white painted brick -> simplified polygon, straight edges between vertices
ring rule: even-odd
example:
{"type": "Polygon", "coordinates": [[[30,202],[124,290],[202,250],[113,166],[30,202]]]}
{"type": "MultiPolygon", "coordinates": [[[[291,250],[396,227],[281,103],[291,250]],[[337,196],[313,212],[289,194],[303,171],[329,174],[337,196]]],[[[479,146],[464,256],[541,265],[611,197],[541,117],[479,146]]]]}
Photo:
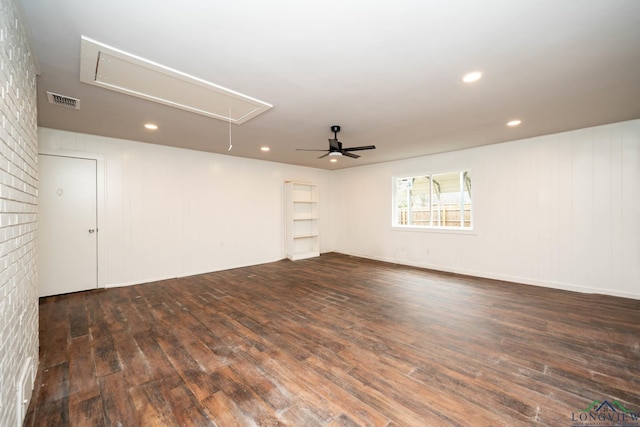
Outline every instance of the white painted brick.
{"type": "Polygon", "coordinates": [[[0,0],[0,426],[14,426],[17,422],[15,399],[18,376],[26,358],[38,361],[38,311],[35,233],[37,229],[36,221],[38,185],[37,158],[37,121],[35,69],[23,26],[18,17],[14,0],[0,0]]]}

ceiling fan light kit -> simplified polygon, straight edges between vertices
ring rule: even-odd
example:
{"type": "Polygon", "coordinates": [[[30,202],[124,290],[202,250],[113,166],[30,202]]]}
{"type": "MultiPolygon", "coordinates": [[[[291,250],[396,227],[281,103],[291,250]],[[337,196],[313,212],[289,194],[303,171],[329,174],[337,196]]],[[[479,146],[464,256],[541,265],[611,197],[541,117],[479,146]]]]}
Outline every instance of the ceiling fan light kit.
{"type": "Polygon", "coordinates": [[[358,151],[374,149],[377,148],[373,145],[345,148],[342,147],[342,143],[337,139],[337,133],[339,133],[342,128],[338,125],[332,125],[330,128],[334,135],[334,139],[328,139],[329,143],[329,150],[303,149],[296,149],[299,151],[327,151],[327,153],[317,158],[321,159],[328,156],[343,156],[350,157],[356,159],[361,156],[351,153],[351,151],[358,151]]]}

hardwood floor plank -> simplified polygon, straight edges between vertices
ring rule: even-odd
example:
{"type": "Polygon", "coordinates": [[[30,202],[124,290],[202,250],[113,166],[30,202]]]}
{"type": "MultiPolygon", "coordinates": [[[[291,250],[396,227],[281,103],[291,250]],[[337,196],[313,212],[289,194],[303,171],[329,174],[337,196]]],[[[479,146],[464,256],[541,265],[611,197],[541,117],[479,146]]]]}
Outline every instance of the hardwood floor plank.
{"type": "Polygon", "coordinates": [[[34,415],[33,426],[38,427],[65,426],[70,426],[69,402],[67,397],[62,399],[51,401],[42,401],[38,402],[34,415]]]}
{"type": "Polygon", "coordinates": [[[295,426],[306,426],[310,427],[327,425],[324,420],[320,419],[317,414],[308,407],[303,404],[296,403],[278,415],[282,420],[284,425],[295,426]]]}
{"type": "Polygon", "coordinates": [[[173,334],[179,338],[181,344],[197,364],[200,370],[207,373],[212,373],[225,366],[226,366],[226,359],[217,355],[208,348],[206,344],[202,341],[201,337],[197,335],[191,329],[180,323],[179,325],[174,327],[173,334]]]}
{"type": "Polygon", "coordinates": [[[360,426],[360,424],[351,419],[348,415],[344,414],[341,414],[340,416],[326,424],[327,427],[356,427],[360,426]]]}
{"type": "Polygon", "coordinates": [[[40,363],[42,367],[49,367],[58,365],[68,360],[68,349],[70,341],[68,317],[64,316],[66,313],[66,305],[62,300],[58,315],[51,314],[40,318],[40,363]]]}
{"type": "Polygon", "coordinates": [[[95,359],[96,373],[97,377],[103,377],[121,371],[122,367],[116,348],[115,348],[112,336],[108,333],[104,334],[100,334],[101,338],[95,338],[96,333],[92,342],[93,353],[95,359]]]}
{"type": "Polygon", "coordinates": [[[280,388],[287,391],[285,396],[292,402],[282,413],[286,413],[295,405],[299,410],[302,406],[310,409],[304,413],[314,413],[313,418],[325,421],[339,415],[342,411],[333,399],[334,394],[327,389],[338,389],[325,381],[311,370],[303,369],[303,365],[294,357],[276,350],[265,353],[257,352],[250,348],[242,351],[244,357],[251,361],[270,377],[277,379],[280,388]]]}
{"type": "Polygon", "coordinates": [[[250,426],[253,424],[250,420],[246,419],[242,413],[237,407],[235,403],[222,391],[218,391],[207,398],[202,402],[208,414],[209,419],[217,426],[250,426]]]}
{"type": "Polygon", "coordinates": [[[144,367],[148,369],[148,377],[152,380],[157,380],[177,374],[175,369],[156,340],[154,333],[144,332],[139,333],[135,333],[133,336],[138,347],[144,356],[144,367]]]}
{"type": "Polygon", "coordinates": [[[189,377],[189,372],[200,371],[200,367],[197,362],[182,345],[179,339],[171,334],[167,333],[155,338],[158,344],[171,363],[178,374],[184,379],[189,377]]]}
{"type": "Polygon", "coordinates": [[[181,377],[185,382],[185,384],[198,401],[201,402],[219,391],[220,391],[220,386],[217,382],[214,374],[208,373],[198,370],[186,370],[181,373],[181,377]]]}
{"type": "Polygon", "coordinates": [[[69,392],[72,401],[83,401],[100,395],[100,391],[97,380],[94,361],[94,357],[91,346],[90,338],[87,334],[73,339],[72,340],[69,353],[69,392]]]}
{"type": "MultiPolygon", "coordinates": [[[[247,349],[242,354],[252,363],[271,378],[278,378],[279,388],[289,391],[286,396],[291,403],[289,408],[295,404],[297,409],[292,413],[297,413],[300,409],[300,405],[305,404],[315,414],[312,418],[327,421],[340,416],[344,411],[348,411],[364,425],[377,425],[387,418],[374,409],[375,405],[370,405],[370,399],[362,399],[357,394],[357,386],[351,387],[335,377],[316,370],[309,360],[301,362],[283,353],[279,350],[274,350],[266,354],[247,349]]],[[[396,414],[403,420],[410,421],[415,424],[420,419],[412,418],[410,414],[399,410],[396,414]]],[[[379,397],[379,393],[375,393],[375,397],[379,397]]]]}
{"type": "Polygon", "coordinates": [[[246,419],[253,420],[259,425],[278,425],[279,422],[273,411],[253,390],[247,383],[242,383],[229,367],[224,367],[215,372],[212,376],[212,380],[229,399],[234,402],[237,407],[246,419]]]}
{"type": "Polygon", "coordinates": [[[124,374],[120,371],[101,377],[98,380],[104,413],[105,424],[109,426],[133,426],[137,425],[137,417],[133,406],[131,397],[127,390],[124,374]]]}
{"type": "Polygon", "coordinates": [[[239,384],[245,384],[264,402],[277,412],[286,409],[291,403],[291,397],[284,393],[278,385],[268,378],[265,374],[259,367],[252,364],[243,358],[239,359],[232,364],[230,368],[238,379],[239,384]]]}
{"type": "Polygon", "coordinates": [[[137,425],[143,426],[147,425],[152,426],[178,426],[179,424],[173,415],[171,405],[165,400],[158,382],[153,381],[139,386],[130,388],[129,391],[135,410],[137,425]]]}
{"type": "Polygon", "coordinates": [[[104,410],[102,404],[102,400],[100,396],[95,396],[82,401],[72,400],[70,404],[70,420],[73,420],[68,424],[78,427],[100,427],[105,426],[104,415],[104,410]]]}
{"type": "Polygon", "coordinates": [[[542,426],[569,425],[573,413],[586,408],[595,400],[617,400],[630,410],[640,413],[640,300],[577,293],[435,272],[336,254],[324,254],[318,258],[293,262],[289,260],[140,285],[42,298],[40,302],[40,366],[24,426],[48,425],[201,426],[458,426],[475,425],[542,426]]]}
{"type": "Polygon", "coordinates": [[[94,295],[92,292],[90,297],[86,299],[87,303],[87,311],[90,323],[89,328],[91,336],[91,345],[93,350],[96,374],[99,378],[120,371],[121,369],[120,361],[113,343],[113,338],[111,334],[110,326],[114,321],[106,317],[101,305],[107,300],[108,291],[96,291],[94,295]]]}
{"type": "Polygon", "coordinates": [[[163,397],[170,405],[172,414],[177,421],[179,425],[208,426],[214,425],[205,408],[200,404],[180,377],[177,375],[172,377],[167,378],[162,381],[158,382],[159,387],[163,397]]]}
{"type": "Polygon", "coordinates": [[[70,417],[69,410],[69,394],[70,390],[69,379],[69,366],[68,362],[64,362],[57,365],[48,367],[40,366],[34,386],[34,391],[28,412],[25,420],[24,425],[37,426],[68,425],[70,417]]]}
{"type": "MultiPolygon", "coordinates": [[[[324,358],[314,354],[306,362],[313,370],[337,387],[332,393],[342,410],[350,414],[358,424],[366,426],[374,426],[385,425],[393,418],[407,424],[419,422],[422,417],[416,417],[400,405],[389,406],[382,394],[366,389],[365,385],[351,375],[352,366],[344,367],[337,358],[332,356],[324,358]]],[[[340,413],[338,417],[345,414],[340,413]]]]}
{"type": "Polygon", "coordinates": [[[144,353],[139,347],[137,342],[133,335],[128,331],[115,332],[112,336],[113,340],[113,349],[116,353],[126,382],[128,386],[134,386],[142,384],[152,380],[153,376],[152,370],[148,359],[144,353]]]}
{"type": "Polygon", "coordinates": [[[41,378],[40,391],[38,397],[39,400],[47,402],[51,402],[63,399],[69,397],[69,365],[67,361],[58,365],[46,368],[43,369],[41,378]]]}
{"type": "Polygon", "coordinates": [[[84,299],[80,299],[76,300],[72,300],[68,307],[70,332],[70,337],[74,338],[83,336],[89,334],[88,319],[84,299]]]}

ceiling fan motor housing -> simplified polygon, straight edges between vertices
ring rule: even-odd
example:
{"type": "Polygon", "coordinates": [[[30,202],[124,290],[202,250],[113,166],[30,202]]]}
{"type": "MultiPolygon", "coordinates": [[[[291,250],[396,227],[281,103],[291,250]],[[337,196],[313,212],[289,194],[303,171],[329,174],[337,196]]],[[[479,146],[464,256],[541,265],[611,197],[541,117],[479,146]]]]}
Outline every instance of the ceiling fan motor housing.
{"type": "Polygon", "coordinates": [[[328,156],[345,156],[358,159],[360,156],[351,152],[353,151],[357,151],[375,149],[374,145],[345,148],[344,149],[341,142],[337,138],[337,133],[340,132],[340,126],[336,125],[332,125],[330,128],[334,135],[334,139],[328,139],[329,145],[329,150],[301,149],[297,149],[304,151],[325,151],[327,153],[317,158],[320,159],[324,158],[328,156]]]}

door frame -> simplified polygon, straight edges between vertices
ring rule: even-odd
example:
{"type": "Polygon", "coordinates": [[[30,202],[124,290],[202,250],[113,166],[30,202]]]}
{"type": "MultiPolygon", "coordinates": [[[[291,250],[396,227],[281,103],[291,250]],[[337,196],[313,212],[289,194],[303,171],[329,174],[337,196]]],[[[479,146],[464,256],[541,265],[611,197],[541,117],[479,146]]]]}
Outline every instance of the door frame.
{"type": "Polygon", "coordinates": [[[47,148],[39,148],[38,155],[45,155],[90,160],[96,161],[96,208],[97,222],[96,226],[98,231],[96,234],[97,246],[96,248],[97,252],[97,288],[106,288],[106,254],[107,232],[105,217],[105,176],[104,157],[102,154],[55,149],[47,148]]]}

